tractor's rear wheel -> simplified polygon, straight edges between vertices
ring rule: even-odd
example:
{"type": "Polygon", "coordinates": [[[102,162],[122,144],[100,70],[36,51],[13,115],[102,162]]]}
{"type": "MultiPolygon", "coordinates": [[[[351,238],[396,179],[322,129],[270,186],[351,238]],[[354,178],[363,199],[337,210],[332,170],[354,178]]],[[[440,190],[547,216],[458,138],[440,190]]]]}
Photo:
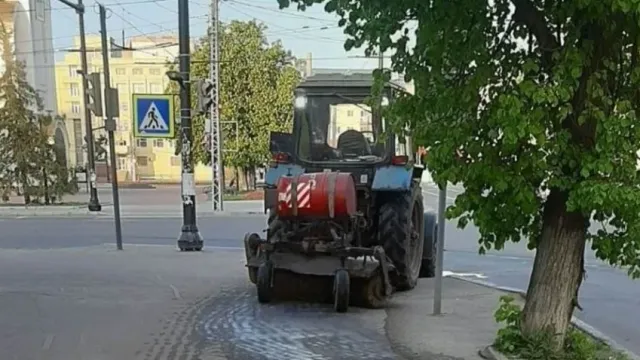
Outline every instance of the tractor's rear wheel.
{"type": "Polygon", "coordinates": [[[424,245],[422,263],[420,271],[420,278],[432,278],[435,276],[436,268],[437,240],[438,225],[436,214],[432,212],[424,212],[424,245]]]}
{"type": "Polygon", "coordinates": [[[393,286],[400,291],[410,290],[416,286],[419,277],[424,247],[423,212],[424,207],[420,186],[416,186],[410,191],[389,196],[379,209],[379,238],[387,255],[395,266],[396,270],[391,278],[393,286]]]}
{"type": "MultiPolygon", "coordinates": [[[[246,233],[244,240],[244,246],[247,263],[250,263],[253,258],[257,256],[258,248],[257,244],[260,240],[259,236],[254,233],[246,233]]],[[[251,283],[256,284],[257,282],[257,267],[250,267],[249,265],[248,270],[249,279],[251,283]]]]}
{"type": "Polygon", "coordinates": [[[352,284],[354,291],[352,291],[352,303],[365,308],[376,309],[384,308],[387,304],[388,298],[385,292],[383,277],[380,271],[378,271],[369,278],[354,278],[352,284]]]}
{"type": "Polygon", "coordinates": [[[267,231],[266,236],[268,241],[271,241],[274,236],[276,236],[282,225],[282,223],[279,219],[277,213],[275,209],[270,209],[269,212],[267,222],[267,231]]]}

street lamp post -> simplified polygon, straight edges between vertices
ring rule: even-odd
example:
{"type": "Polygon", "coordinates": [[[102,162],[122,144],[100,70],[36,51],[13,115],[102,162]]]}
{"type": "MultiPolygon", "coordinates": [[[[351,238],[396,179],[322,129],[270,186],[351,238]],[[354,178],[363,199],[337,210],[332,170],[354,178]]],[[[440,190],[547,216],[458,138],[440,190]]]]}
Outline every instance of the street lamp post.
{"type": "Polygon", "coordinates": [[[87,163],[88,167],[87,171],[90,196],[88,207],[89,211],[101,211],[102,207],[99,201],[96,185],[96,174],[94,152],[94,147],[91,110],[89,104],[90,103],[88,90],[89,86],[88,81],[88,69],[86,49],[86,41],[84,25],[84,19],[85,9],[82,0],[78,0],[77,5],[66,0],[59,0],[64,4],[74,9],[78,15],[79,19],[80,44],[81,64],[81,70],[83,93],[83,100],[85,116],[85,127],[87,146],[87,163]]]}
{"type": "Polygon", "coordinates": [[[190,45],[188,0],[178,0],[179,32],[179,72],[172,71],[166,72],[169,79],[178,83],[180,87],[180,129],[181,163],[182,170],[181,177],[182,187],[183,223],[178,241],[178,246],[181,251],[201,251],[203,247],[203,240],[199,232],[196,222],[196,195],[193,157],[192,152],[193,140],[191,110],[190,60],[190,45]]]}

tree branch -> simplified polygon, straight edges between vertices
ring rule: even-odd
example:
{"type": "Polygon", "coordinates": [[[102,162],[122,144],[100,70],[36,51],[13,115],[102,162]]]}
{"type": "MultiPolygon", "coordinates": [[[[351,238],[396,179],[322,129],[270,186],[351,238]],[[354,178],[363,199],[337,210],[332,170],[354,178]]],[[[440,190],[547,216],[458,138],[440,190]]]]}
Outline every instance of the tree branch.
{"type": "Polygon", "coordinates": [[[515,7],[515,11],[512,19],[517,23],[525,26],[534,36],[542,53],[544,67],[549,68],[552,63],[552,53],[560,47],[558,39],[554,36],[553,32],[549,27],[542,11],[536,8],[531,0],[510,0],[515,7]]]}

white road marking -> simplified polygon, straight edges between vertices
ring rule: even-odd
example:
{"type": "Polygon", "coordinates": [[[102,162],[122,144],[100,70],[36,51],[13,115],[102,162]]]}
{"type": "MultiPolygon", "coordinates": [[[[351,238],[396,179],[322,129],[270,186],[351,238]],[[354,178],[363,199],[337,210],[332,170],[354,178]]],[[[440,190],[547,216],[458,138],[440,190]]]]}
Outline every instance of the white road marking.
{"type": "Polygon", "coordinates": [[[480,279],[487,279],[488,277],[482,274],[478,273],[458,273],[450,271],[444,270],[443,272],[443,276],[446,277],[452,277],[450,276],[459,277],[474,277],[480,279]]]}
{"type": "Polygon", "coordinates": [[[180,293],[177,288],[174,285],[170,284],[169,285],[169,286],[173,292],[175,300],[181,300],[182,298],[180,293]]]}
{"type": "Polygon", "coordinates": [[[55,336],[54,334],[49,334],[45,339],[45,340],[42,346],[42,349],[46,351],[47,350],[49,350],[54,340],[55,336]]]}

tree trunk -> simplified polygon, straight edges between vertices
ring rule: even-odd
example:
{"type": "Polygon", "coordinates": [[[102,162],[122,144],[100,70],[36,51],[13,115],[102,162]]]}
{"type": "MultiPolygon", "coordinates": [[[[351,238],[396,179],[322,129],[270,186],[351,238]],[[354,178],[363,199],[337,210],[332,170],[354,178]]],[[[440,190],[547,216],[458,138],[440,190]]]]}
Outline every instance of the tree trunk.
{"type": "Polygon", "coordinates": [[[44,189],[44,193],[45,205],[50,205],[49,186],[48,182],[47,173],[45,169],[42,170],[43,175],[44,189]]]}
{"type": "Polygon", "coordinates": [[[240,190],[240,184],[239,186],[240,180],[240,176],[238,167],[235,167],[234,171],[235,173],[235,189],[237,194],[240,190]]]}
{"type": "Polygon", "coordinates": [[[253,191],[256,189],[255,186],[256,185],[255,180],[255,167],[251,166],[249,169],[248,175],[249,181],[247,186],[249,191],[253,191]]]}
{"type": "Polygon", "coordinates": [[[25,174],[25,173],[21,171],[19,176],[22,182],[23,193],[23,197],[25,205],[27,205],[31,204],[31,195],[28,183],[28,178],[25,174]]]}
{"type": "Polygon", "coordinates": [[[537,247],[533,268],[530,279],[525,306],[523,310],[521,329],[525,336],[531,336],[544,332],[553,336],[554,345],[558,351],[563,347],[565,337],[573,312],[574,306],[577,306],[578,291],[584,276],[584,256],[588,219],[581,214],[568,212],[566,206],[567,195],[557,189],[552,189],[544,208],[542,232],[537,247]]]}

